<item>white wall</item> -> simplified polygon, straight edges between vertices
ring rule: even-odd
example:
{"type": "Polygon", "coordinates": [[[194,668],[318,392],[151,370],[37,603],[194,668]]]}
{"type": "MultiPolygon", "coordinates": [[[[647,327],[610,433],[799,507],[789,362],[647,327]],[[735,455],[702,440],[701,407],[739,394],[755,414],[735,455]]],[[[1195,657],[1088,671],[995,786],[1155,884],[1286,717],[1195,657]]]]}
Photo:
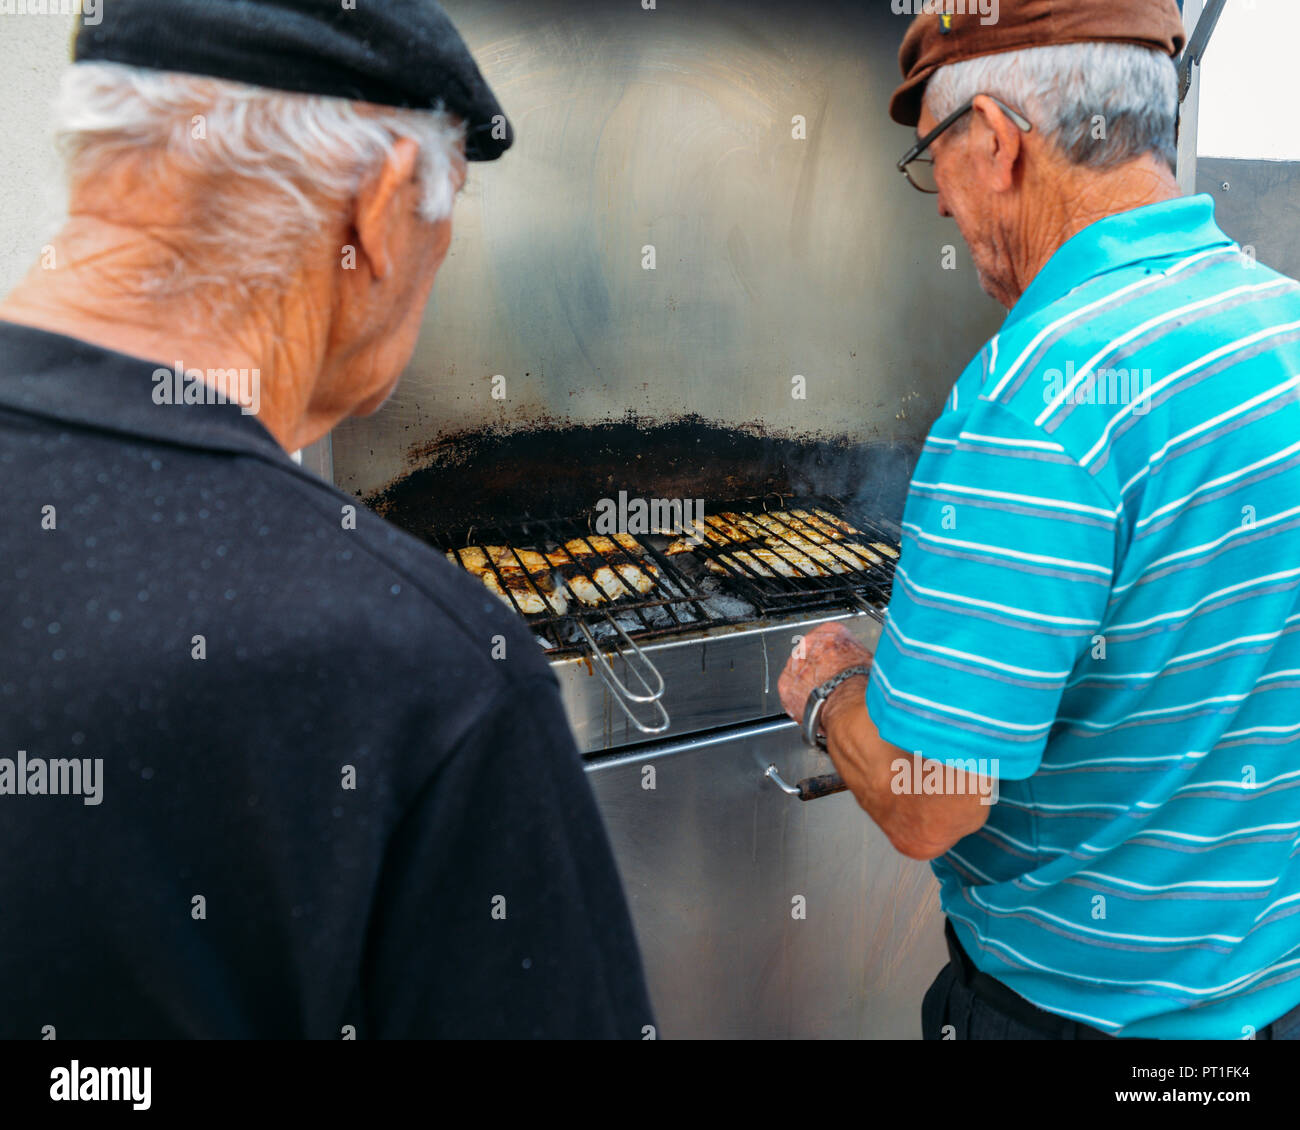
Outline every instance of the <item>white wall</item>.
{"type": "Polygon", "coordinates": [[[52,147],[51,105],[61,73],[69,60],[74,18],[54,15],[0,15],[0,137],[3,141],[3,157],[0,166],[0,295],[17,283],[39,256],[41,248],[61,223],[66,201],[60,166],[52,147]]]}
{"type": "Polygon", "coordinates": [[[1300,160],[1300,127],[1295,114],[1300,50],[1300,2],[1296,0],[1229,0],[1204,58],[1200,92],[1198,151],[1201,156],[1248,159],[1300,160]]]}

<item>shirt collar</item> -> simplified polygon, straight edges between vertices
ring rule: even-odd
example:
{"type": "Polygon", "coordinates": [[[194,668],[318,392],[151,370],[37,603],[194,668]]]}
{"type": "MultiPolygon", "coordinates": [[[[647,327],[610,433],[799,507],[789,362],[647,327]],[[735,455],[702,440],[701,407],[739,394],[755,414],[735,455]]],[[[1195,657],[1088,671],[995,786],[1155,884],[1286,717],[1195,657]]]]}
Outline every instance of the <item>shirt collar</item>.
{"type": "Polygon", "coordinates": [[[219,451],[253,454],[294,465],[265,426],[234,403],[173,403],[178,382],[161,392],[158,370],[174,371],[174,362],[150,361],[115,352],[74,338],[0,320],[0,408],[98,430],[157,440],[169,444],[219,451]]]}
{"type": "Polygon", "coordinates": [[[1213,198],[1208,195],[1195,195],[1152,204],[1104,218],[1089,225],[1063,244],[1045,264],[1005,320],[1008,327],[1053,303],[1092,278],[1141,261],[1191,254],[1217,246],[1231,247],[1235,244],[1215,223],[1213,198]]]}

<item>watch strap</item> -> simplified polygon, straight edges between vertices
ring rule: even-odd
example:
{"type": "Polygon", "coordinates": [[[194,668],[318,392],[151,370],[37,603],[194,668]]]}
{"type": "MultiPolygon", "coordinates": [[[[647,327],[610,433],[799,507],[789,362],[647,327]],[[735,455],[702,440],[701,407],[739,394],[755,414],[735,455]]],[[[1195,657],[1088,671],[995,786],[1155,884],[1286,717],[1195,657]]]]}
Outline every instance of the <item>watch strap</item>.
{"type": "Polygon", "coordinates": [[[804,742],[811,747],[827,751],[825,736],[819,731],[818,722],[822,707],[836,688],[849,679],[861,675],[869,678],[871,670],[869,666],[857,665],[845,669],[812,690],[806,703],[801,730],[804,742]]]}

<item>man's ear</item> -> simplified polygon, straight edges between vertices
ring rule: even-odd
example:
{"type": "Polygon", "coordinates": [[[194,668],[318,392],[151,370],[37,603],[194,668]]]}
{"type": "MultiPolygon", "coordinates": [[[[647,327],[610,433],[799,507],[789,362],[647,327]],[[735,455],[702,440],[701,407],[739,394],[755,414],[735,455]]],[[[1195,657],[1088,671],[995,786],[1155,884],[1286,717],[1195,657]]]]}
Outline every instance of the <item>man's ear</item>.
{"type": "Polygon", "coordinates": [[[987,95],[978,95],[973,102],[974,125],[979,141],[978,157],[988,162],[993,174],[993,189],[1000,191],[1008,191],[1014,185],[1014,169],[1022,151],[1023,141],[1021,132],[1014,122],[987,95]]]}
{"type": "Polygon", "coordinates": [[[359,249],[370,263],[372,277],[384,280],[393,268],[390,250],[404,234],[400,229],[404,218],[394,209],[394,202],[403,197],[408,186],[416,186],[419,145],[409,138],[399,138],[389,152],[383,167],[357,194],[354,212],[354,224],[358,237],[359,249]]]}

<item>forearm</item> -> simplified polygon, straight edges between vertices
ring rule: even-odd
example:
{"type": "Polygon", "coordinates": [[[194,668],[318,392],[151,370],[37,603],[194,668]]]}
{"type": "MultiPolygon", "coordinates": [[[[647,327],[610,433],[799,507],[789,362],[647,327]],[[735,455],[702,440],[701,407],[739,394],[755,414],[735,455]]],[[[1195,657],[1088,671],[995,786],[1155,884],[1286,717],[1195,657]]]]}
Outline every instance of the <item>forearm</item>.
{"type": "MultiPolygon", "coordinates": [[[[858,675],[836,686],[822,705],[816,722],[826,735],[831,758],[854,796],[902,854],[919,859],[932,859],[948,851],[960,839],[979,829],[987,818],[990,792],[977,775],[969,778],[934,761],[929,766],[942,771],[924,776],[926,788],[914,787],[919,778],[913,755],[881,738],[866,708],[867,676],[858,675]],[[942,783],[937,791],[928,787],[933,775],[942,783]]],[[[804,637],[778,680],[783,705],[797,723],[804,719],[812,693],[842,672],[871,664],[872,656],[842,623],[832,622],[816,627],[804,637]]]]}
{"type": "Polygon", "coordinates": [[[987,807],[972,804],[970,794],[920,793],[906,786],[915,779],[912,771],[913,755],[884,740],[871,720],[865,701],[867,678],[856,677],[837,688],[823,708],[821,722],[833,762],[860,805],[883,830],[897,851],[913,859],[929,860],[945,853],[959,840],[982,826],[987,815],[987,807]]]}

